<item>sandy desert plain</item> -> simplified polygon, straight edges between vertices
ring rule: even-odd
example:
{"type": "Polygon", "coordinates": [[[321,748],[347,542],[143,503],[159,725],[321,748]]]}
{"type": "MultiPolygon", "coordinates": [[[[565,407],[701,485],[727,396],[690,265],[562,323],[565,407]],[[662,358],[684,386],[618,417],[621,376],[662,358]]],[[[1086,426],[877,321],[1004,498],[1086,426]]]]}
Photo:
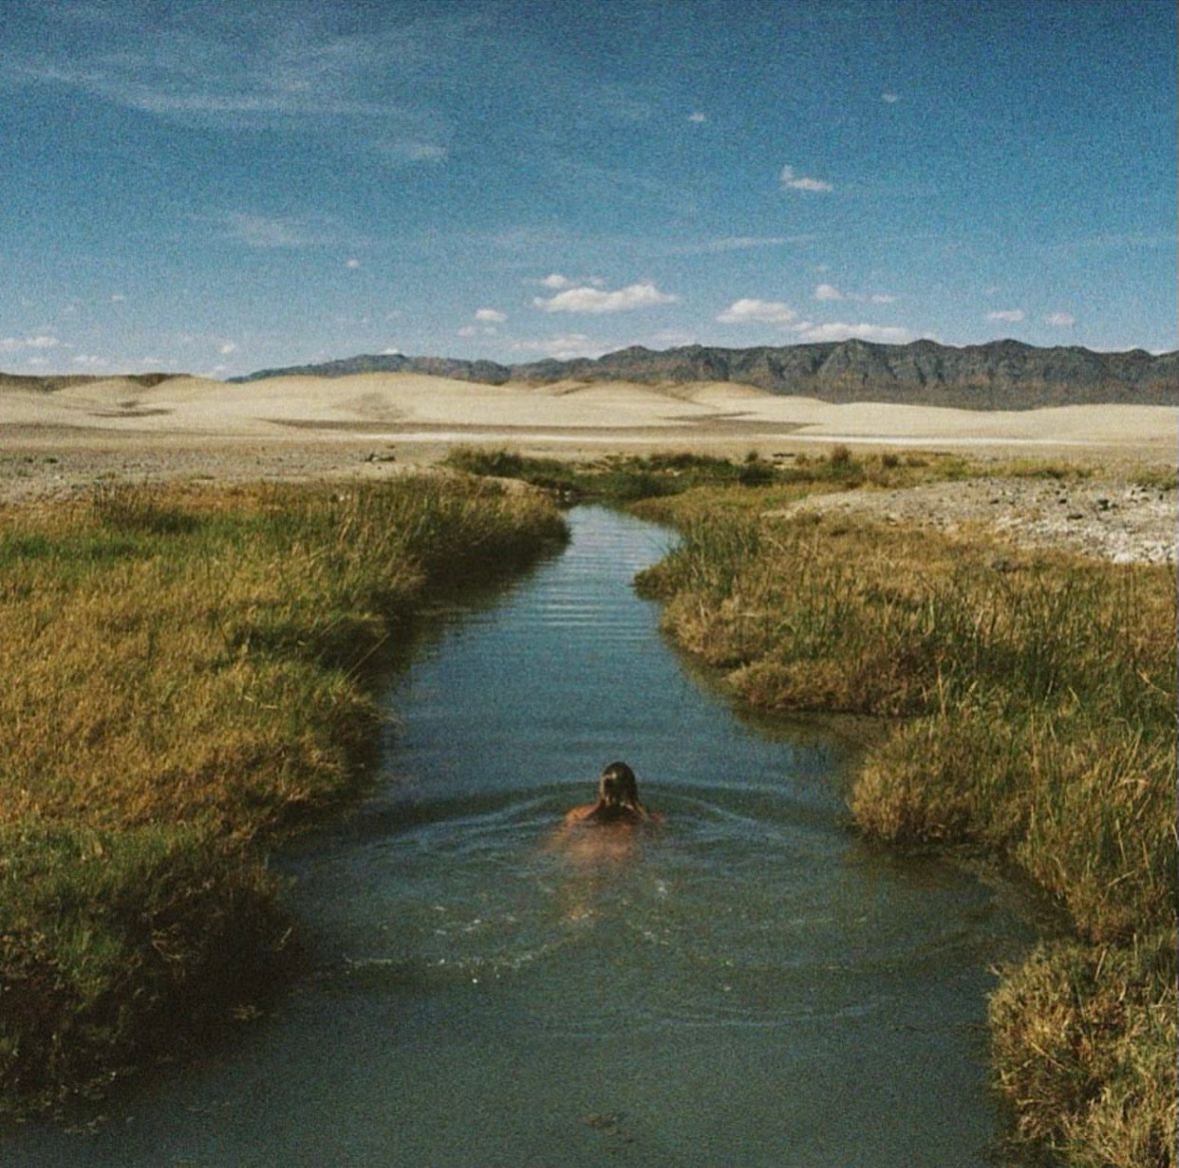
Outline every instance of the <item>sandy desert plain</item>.
{"type": "Polygon", "coordinates": [[[985,478],[907,493],[844,494],[839,506],[868,506],[945,525],[966,518],[985,518],[1033,542],[1061,543],[1117,560],[1176,561],[1176,502],[1173,494],[1126,489],[1126,473],[1143,466],[1174,467],[1179,457],[1179,409],[1159,406],[1087,405],[1012,411],[983,411],[869,403],[835,404],[727,383],[656,386],[616,383],[494,386],[413,374],[378,373],[336,378],[285,376],[239,384],[176,375],[149,386],[127,376],[84,381],[51,391],[0,379],[0,501],[74,496],[98,483],[185,480],[215,481],[382,478],[437,461],[456,443],[511,448],[527,454],[590,460],[614,452],[684,450],[740,458],[752,451],[778,460],[825,452],[838,442],[857,450],[957,451],[978,460],[1043,459],[1084,465],[1090,474],[1065,486],[1030,478],[996,482],[985,478]]]}

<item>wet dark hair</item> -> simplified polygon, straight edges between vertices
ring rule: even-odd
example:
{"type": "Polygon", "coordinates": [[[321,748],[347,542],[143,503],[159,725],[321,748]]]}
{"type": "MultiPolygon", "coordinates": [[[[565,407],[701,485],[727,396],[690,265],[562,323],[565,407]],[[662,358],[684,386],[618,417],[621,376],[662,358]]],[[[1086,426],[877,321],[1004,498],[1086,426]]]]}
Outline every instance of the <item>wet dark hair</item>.
{"type": "Polygon", "coordinates": [[[645,818],[647,813],[638,797],[636,776],[629,765],[619,760],[609,764],[604,768],[599,781],[599,803],[594,815],[598,818],[614,818],[629,813],[645,818]]]}

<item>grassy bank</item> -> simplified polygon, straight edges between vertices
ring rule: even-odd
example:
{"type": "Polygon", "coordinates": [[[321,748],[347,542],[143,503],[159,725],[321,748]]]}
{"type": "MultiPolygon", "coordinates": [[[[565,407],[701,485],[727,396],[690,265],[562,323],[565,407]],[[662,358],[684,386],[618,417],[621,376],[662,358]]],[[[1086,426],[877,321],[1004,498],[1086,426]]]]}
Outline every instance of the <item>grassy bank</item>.
{"type": "Polygon", "coordinates": [[[995,1072],[1026,1141],[1058,1150],[1069,1165],[1173,1165],[1175,1125],[1175,896],[1176,607],[1173,569],[1111,565],[999,546],[991,538],[948,536],[845,517],[761,518],[773,500],[713,490],[645,503],[645,510],[682,527],[684,545],[639,581],[644,590],[665,600],[665,622],[676,639],[727,673],[738,692],[756,705],[793,710],[852,711],[893,717],[889,732],[870,748],[855,782],[852,811],[864,833],[901,845],[980,848],[1019,867],[1056,899],[1071,921],[1073,938],[1041,945],[1022,966],[1005,970],[990,1006],[995,1072]]]}
{"type": "Polygon", "coordinates": [[[47,1099],[68,1089],[100,1084],[127,1067],[167,1052],[232,1013],[249,1014],[261,989],[283,964],[290,929],[265,866],[266,842],[356,793],[378,712],[372,690],[398,631],[434,587],[523,562],[565,532],[554,506],[533,492],[509,492],[471,480],[423,478],[362,487],[262,487],[234,490],[110,489],[82,502],[0,511],[0,909],[0,1095],[47,1099]]]}
{"type": "MultiPolygon", "coordinates": [[[[753,452],[739,460],[675,450],[645,454],[613,454],[578,462],[530,457],[505,448],[469,446],[456,447],[447,457],[447,466],[469,474],[516,479],[550,491],[569,501],[599,501],[625,503],[678,496],[703,487],[773,488],[773,499],[779,506],[820,490],[907,486],[935,479],[953,478],[969,473],[966,462],[954,455],[933,454],[853,456],[849,448],[841,445],[827,456],[791,455],[766,459],[753,452]]],[[[734,506],[744,507],[740,491],[731,497],[734,506]]],[[[714,493],[709,500],[715,505],[728,498],[714,493]]]]}

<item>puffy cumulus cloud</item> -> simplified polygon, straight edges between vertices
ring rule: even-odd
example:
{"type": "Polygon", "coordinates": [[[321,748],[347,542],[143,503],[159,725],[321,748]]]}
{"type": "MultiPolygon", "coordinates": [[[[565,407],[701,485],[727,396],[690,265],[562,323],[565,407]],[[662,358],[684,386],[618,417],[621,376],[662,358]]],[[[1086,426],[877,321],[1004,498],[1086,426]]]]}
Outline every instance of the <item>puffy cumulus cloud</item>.
{"type": "Polygon", "coordinates": [[[844,295],[839,290],[829,283],[821,283],[814,288],[813,298],[820,301],[839,301],[844,299],[844,295]]]}
{"type": "Polygon", "coordinates": [[[769,301],[753,298],[744,298],[736,301],[717,316],[717,321],[724,323],[764,323],[787,325],[797,320],[797,312],[784,303],[777,301],[769,301]]]}
{"type": "Polygon", "coordinates": [[[557,291],[571,287],[573,282],[566,277],[559,273],[554,272],[539,282],[545,287],[557,291]]]}
{"type": "Polygon", "coordinates": [[[689,122],[696,124],[701,124],[707,122],[707,115],[699,111],[695,111],[688,118],[689,122]]]}
{"type": "Polygon", "coordinates": [[[887,91],[881,94],[881,100],[885,103],[890,105],[899,103],[901,99],[900,95],[891,91],[887,91]]]}
{"type": "Polygon", "coordinates": [[[236,343],[232,341],[226,341],[218,346],[218,354],[227,356],[237,351],[238,347],[236,343]]]}
{"type": "Polygon", "coordinates": [[[1023,321],[1025,317],[1024,311],[1020,309],[1011,309],[1009,310],[999,310],[988,313],[986,318],[991,321],[1011,323],[1017,323],[1023,321]]]}
{"type": "Polygon", "coordinates": [[[568,287],[549,298],[538,297],[533,299],[533,304],[544,312],[553,313],[561,312],[570,313],[603,314],[627,311],[677,302],[678,298],[671,294],[660,291],[653,282],[642,282],[611,291],[588,285],[568,287]]]}
{"type": "Polygon", "coordinates": [[[349,269],[354,270],[361,268],[362,265],[360,260],[356,258],[350,258],[345,261],[345,267],[349,269]]]}
{"type": "Polygon", "coordinates": [[[812,177],[797,175],[791,165],[785,165],[781,172],[780,181],[783,188],[810,192],[829,192],[833,190],[832,184],[812,177]]]}
{"type": "Polygon", "coordinates": [[[1068,328],[1076,324],[1075,317],[1067,312],[1060,311],[1050,314],[1045,317],[1045,322],[1051,326],[1068,328]]]}
{"type": "Polygon", "coordinates": [[[494,324],[503,323],[507,320],[507,315],[501,311],[491,308],[484,307],[478,309],[474,314],[477,321],[494,324]]]}

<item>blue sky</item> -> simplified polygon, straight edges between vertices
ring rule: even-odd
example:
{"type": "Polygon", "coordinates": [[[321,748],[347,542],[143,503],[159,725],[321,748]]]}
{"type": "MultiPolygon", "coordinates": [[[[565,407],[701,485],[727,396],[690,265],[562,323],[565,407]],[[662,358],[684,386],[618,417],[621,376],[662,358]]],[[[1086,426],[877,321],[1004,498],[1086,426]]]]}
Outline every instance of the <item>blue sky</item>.
{"type": "Polygon", "coordinates": [[[955,346],[1011,336],[1037,345],[1176,349],[1176,10],[1172,0],[640,0],[216,1],[0,0],[0,272],[0,369],[22,373],[180,370],[225,377],[264,367],[386,351],[519,361],[601,353],[626,346],[790,344],[854,336],[894,343],[929,337],[955,346]]]}

